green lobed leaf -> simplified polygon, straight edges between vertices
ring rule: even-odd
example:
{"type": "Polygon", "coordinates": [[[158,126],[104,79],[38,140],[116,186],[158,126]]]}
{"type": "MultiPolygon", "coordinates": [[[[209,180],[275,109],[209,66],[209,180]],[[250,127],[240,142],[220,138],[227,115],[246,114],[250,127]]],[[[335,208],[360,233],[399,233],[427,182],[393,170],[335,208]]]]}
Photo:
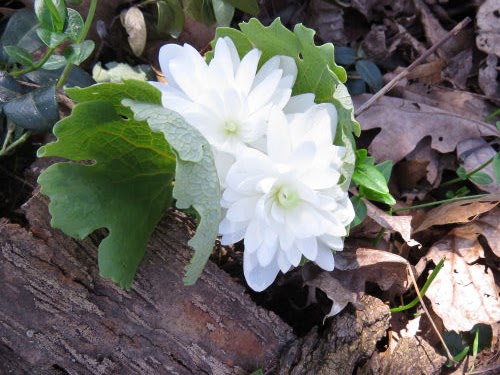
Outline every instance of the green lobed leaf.
{"type": "Polygon", "coordinates": [[[149,238],[164,211],[171,204],[171,185],[175,168],[175,156],[162,135],[152,131],[146,122],[135,120],[130,109],[119,102],[124,98],[161,104],[161,93],[149,83],[137,81],[127,81],[123,83],[105,83],[82,89],[67,89],[66,93],[74,100],[78,102],[71,115],[58,122],[54,128],[54,133],[58,140],[40,148],[37,156],[55,156],[65,158],[71,161],[54,164],[41,174],[38,180],[42,193],[50,197],[49,209],[52,216],[51,225],[80,240],[99,228],[108,228],[109,234],[99,245],[98,262],[101,275],[110,278],[124,288],[129,289],[149,238]]]}
{"type": "Polygon", "coordinates": [[[55,122],[59,119],[58,104],[56,98],[56,94],[55,85],[39,88],[31,91],[21,96],[14,98],[3,106],[3,111],[10,121],[23,128],[43,132],[51,130],[55,122]]]}
{"type": "MultiPolygon", "coordinates": [[[[346,146],[346,152],[344,158],[346,165],[342,174],[344,181],[343,187],[347,190],[354,167],[354,148],[352,134],[360,135],[360,125],[354,118],[354,109],[351,97],[344,83],[347,78],[345,69],[335,63],[333,44],[329,43],[316,47],[314,40],[315,31],[300,24],[296,25],[293,32],[282,25],[279,17],[268,27],[263,26],[257,19],[253,18],[246,23],[244,22],[239,24],[241,31],[229,28],[218,28],[212,46],[214,46],[217,39],[226,36],[230,37],[235,44],[241,57],[254,47],[262,51],[261,65],[275,55],[286,55],[294,58],[298,68],[297,79],[293,89],[293,94],[314,93],[316,102],[329,102],[334,104],[338,112],[339,124],[334,144],[346,146]]],[[[211,59],[214,54],[207,54],[207,60],[211,59]]]]}
{"type": "Polygon", "coordinates": [[[42,27],[50,31],[55,32],[59,32],[63,31],[67,15],[67,9],[64,0],[35,0],[34,5],[35,13],[42,27]]]}
{"type": "Polygon", "coordinates": [[[235,7],[228,2],[223,0],[212,0],[214,15],[218,25],[225,27],[228,27],[230,24],[234,15],[235,7]]]}
{"type": "Polygon", "coordinates": [[[186,285],[193,285],[200,275],[212,251],[214,243],[218,233],[218,226],[221,219],[220,196],[220,186],[211,148],[201,133],[190,125],[178,114],[161,106],[124,99],[123,104],[129,106],[135,114],[136,120],[146,120],[153,131],[162,132],[165,138],[178,155],[175,177],[176,181],[173,193],[178,208],[185,209],[192,207],[198,212],[200,219],[196,233],[188,244],[195,249],[195,254],[185,269],[186,273],[183,280],[186,285]]]}

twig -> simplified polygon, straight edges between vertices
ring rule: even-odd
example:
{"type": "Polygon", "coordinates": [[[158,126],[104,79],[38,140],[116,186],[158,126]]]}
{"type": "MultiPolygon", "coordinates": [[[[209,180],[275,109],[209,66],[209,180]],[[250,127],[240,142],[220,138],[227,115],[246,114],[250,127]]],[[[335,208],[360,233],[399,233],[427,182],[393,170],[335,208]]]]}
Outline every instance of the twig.
{"type": "Polygon", "coordinates": [[[408,266],[408,271],[416,292],[421,304],[422,308],[425,312],[432,326],[440,340],[446,353],[448,360],[452,363],[456,363],[445,342],[442,336],[436,326],[424,302],[418,287],[417,284],[415,277],[411,268],[411,266],[408,266]]]}
{"type": "Polygon", "coordinates": [[[369,107],[376,101],[390,91],[399,81],[407,76],[413,69],[424,61],[437,49],[444,43],[452,37],[456,35],[471,22],[471,18],[467,17],[459,23],[442,38],[411,64],[397,75],[379,91],[375,94],[366,102],[358,108],[355,112],[355,116],[359,115],[369,107]]]}

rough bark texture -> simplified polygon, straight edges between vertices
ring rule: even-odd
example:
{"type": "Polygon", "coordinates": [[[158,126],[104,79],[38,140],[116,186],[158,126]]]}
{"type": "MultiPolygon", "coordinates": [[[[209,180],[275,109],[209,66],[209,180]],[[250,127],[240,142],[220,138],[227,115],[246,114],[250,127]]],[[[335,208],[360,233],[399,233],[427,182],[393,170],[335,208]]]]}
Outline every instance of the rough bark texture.
{"type": "Polygon", "coordinates": [[[350,305],[330,321],[324,331],[319,334],[317,329],[313,329],[305,338],[294,341],[285,352],[284,350],[280,363],[280,374],[306,375],[353,374],[354,370],[369,359],[376,349],[376,343],[385,336],[389,325],[390,314],[388,307],[379,300],[370,296],[363,296],[361,302],[365,308],[357,309],[350,305]]]}
{"type": "Polygon", "coordinates": [[[275,366],[278,354],[287,342],[294,339],[291,329],[276,316],[256,306],[244,292],[243,288],[213,264],[209,264],[196,286],[188,287],[182,285],[182,271],[192,251],[186,245],[189,236],[187,220],[180,213],[170,212],[154,234],[130,293],[99,277],[97,267],[97,237],[81,241],[74,241],[58,231],[49,228],[45,203],[36,195],[25,207],[31,226],[31,233],[14,224],[4,223],[0,226],[0,285],[0,366],[14,373],[56,373],[63,370],[71,374],[188,374],[195,373],[218,374],[244,374],[261,367],[268,369],[275,366]]]}
{"type": "Polygon", "coordinates": [[[386,334],[389,324],[389,309],[379,300],[370,296],[362,297],[363,308],[357,309],[351,305],[320,328],[313,329],[306,337],[296,338],[289,327],[275,315],[255,305],[241,286],[232,281],[228,275],[210,262],[195,287],[182,286],[182,270],[192,253],[186,244],[193,228],[182,213],[170,211],[154,233],[130,292],[125,292],[110,281],[99,277],[97,266],[97,245],[102,236],[94,235],[83,241],[74,241],[59,231],[50,228],[46,202],[37,194],[24,207],[30,230],[0,219],[0,374],[40,374],[246,374],[259,368],[270,374],[349,374],[357,372],[364,374],[401,374],[430,373],[438,370],[443,360],[426,343],[403,342],[391,353],[378,353],[376,345],[386,334]]]}
{"type": "Polygon", "coordinates": [[[442,367],[446,361],[445,357],[437,353],[425,340],[414,337],[409,338],[402,338],[391,353],[381,353],[375,352],[371,359],[359,370],[358,375],[393,374],[420,374],[425,375],[441,373],[442,367]]]}

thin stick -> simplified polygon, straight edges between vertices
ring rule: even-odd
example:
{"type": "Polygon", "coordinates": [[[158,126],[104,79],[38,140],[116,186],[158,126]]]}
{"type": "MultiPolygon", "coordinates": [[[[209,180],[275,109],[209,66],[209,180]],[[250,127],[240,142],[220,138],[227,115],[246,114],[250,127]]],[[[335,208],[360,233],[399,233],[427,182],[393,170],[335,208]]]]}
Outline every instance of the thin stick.
{"type": "Polygon", "coordinates": [[[408,266],[408,271],[416,292],[419,299],[422,307],[428,317],[431,324],[442,344],[447,355],[448,360],[453,363],[456,363],[445,342],[442,336],[436,326],[424,302],[418,287],[417,284],[415,277],[411,268],[411,266],[408,266]]]}
{"type": "Polygon", "coordinates": [[[412,63],[395,77],[388,83],[379,91],[375,94],[366,102],[358,108],[355,112],[355,116],[359,115],[381,97],[390,91],[399,81],[407,76],[413,69],[424,61],[438,48],[452,37],[456,35],[471,22],[471,18],[467,17],[459,23],[451,30],[441,39],[432,46],[423,54],[412,63]]]}

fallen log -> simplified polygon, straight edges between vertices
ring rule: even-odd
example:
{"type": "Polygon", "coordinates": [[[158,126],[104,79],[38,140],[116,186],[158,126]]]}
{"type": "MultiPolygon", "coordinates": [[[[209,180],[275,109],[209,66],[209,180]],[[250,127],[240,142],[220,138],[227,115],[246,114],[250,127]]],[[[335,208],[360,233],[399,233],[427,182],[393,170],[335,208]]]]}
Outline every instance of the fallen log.
{"type": "MultiPolygon", "coordinates": [[[[97,247],[104,234],[95,234],[82,241],[77,241],[50,227],[46,198],[36,193],[24,207],[28,224],[27,229],[4,219],[0,223],[0,373],[21,374],[247,374],[260,368],[267,374],[310,374],[385,373],[392,368],[405,369],[404,365],[394,367],[391,353],[378,353],[377,343],[386,336],[390,317],[388,306],[372,296],[362,296],[362,309],[351,306],[301,338],[295,336],[290,327],[274,314],[256,305],[241,286],[210,261],[195,286],[186,287],[182,283],[183,270],[192,253],[186,242],[193,233],[193,225],[184,214],[170,209],[153,235],[130,292],[124,291],[109,280],[99,277],[97,266],[97,247]]],[[[416,343],[396,352],[398,361],[412,358],[411,365],[427,374],[440,369],[439,356],[430,348],[420,354],[416,343]]]]}

